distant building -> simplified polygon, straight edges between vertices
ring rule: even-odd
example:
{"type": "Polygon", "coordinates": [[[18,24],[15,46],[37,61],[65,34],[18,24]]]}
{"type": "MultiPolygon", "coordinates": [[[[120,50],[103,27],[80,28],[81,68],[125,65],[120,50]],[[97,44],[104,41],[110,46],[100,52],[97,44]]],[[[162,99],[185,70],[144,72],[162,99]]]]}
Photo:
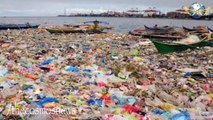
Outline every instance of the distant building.
{"type": "Polygon", "coordinates": [[[102,16],[116,17],[123,17],[128,16],[128,13],[123,11],[108,11],[103,13],[99,14],[102,16]]]}
{"type": "Polygon", "coordinates": [[[132,16],[135,15],[143,15],[143,11],[139,10],[137,9],[139,8],[134,9],[132,8],[131,10],[127,10],[126,13],[127,14],[132,16]]]}
{"type": "Polygon", "coordinates": [[[144,14],[143,12],[143,15],[148,17],[157,16],[161,14],[161,11],[157,10],[153,9],[155,8],[151,9],[151,8],[147,10],[143,10],[144,14]]]}
{"type": "Polygon", "coordinates": [[[185,19],[190,18],[190,16],[188,12],[182,9],[178,9],[178,10],[170,12],[167,13],[167,17],[170,18],[178,18],[182,19],[187,18],[185,19]]]}

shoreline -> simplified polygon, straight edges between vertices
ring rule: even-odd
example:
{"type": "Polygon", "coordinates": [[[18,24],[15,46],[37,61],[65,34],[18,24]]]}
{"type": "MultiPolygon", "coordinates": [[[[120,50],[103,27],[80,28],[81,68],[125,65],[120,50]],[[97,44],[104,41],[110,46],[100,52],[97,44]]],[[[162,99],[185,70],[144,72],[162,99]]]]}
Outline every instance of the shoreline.
{"type": "Polygon", "coordinates": [[[201,21],[213,21],[213,19],[205,20],[207,19],[191,19],[193,18],[189,19],[173,18],[168,18],[152,17],[122,17],[110,16],[112,17],[108,16],[0,16],[0,18],[38,18],[36,17],[43,18],[49,17],[52,18],[56,17],[63,18],[123,18],[136,19],[134,18],[141,19],[158,19],[173,20],[186,20],[201,21]]]}
{"type": "Polygon", "coordinates": [[[99,18],[97,17],[108,18],[136,18],[141,19],[139,18],[147,19],[145,18],[150,19],[169,19],[173,20],[171,19],[178,20],[191,20],[206,21],[213,21],[213,17],[212,19],[200,19],[186,18],[175,18],[161,17],[135,17],[121,16],[88,16],[90,15],[86,16],[77,16],[79,15],[73,16],[59,16],[61,15],[55,17],[95,17],[99,18]]]}

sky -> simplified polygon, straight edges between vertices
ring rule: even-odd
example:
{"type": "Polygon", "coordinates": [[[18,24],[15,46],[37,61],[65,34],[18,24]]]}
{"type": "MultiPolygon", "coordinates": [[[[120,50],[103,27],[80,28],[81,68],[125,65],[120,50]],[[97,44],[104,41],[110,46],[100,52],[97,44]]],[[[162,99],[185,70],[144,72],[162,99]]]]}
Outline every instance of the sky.
{"type": "Polygon", "coordinates": [[[128,10],[132,8],[137,8],[142,10],[147,9],[151,7],[156,7],[156,9],[160,10],[163,12],[173,11],[180,8],[185,5],[189,6],[191,4],[195,2],[201,3],[207,6],[212,6],[213,8],[213,0],[0,0],[0,16],[55,16],[59,14],[64,14],[64,10],[66,9],[66,13],[68,14],[73,13],[87,13],[92,11],[90,10],[92,10],[97,13],[102,12],[109,10],[113,10],[122,11],[128,10]]]}

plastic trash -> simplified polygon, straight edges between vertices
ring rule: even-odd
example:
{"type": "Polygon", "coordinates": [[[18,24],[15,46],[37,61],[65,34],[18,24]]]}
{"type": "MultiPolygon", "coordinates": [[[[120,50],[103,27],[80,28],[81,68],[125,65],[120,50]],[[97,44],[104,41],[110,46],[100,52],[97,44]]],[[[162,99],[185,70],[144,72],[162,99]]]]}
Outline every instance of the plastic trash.
{"type": "Polygon", "coordinates": [[[0,77],[4,77],[8,72],[8,69],[6,68],[0,68],[0,77]]]}
{"type": "Polygon", "coordinates": [[[114,59],[118,59],[119,57],[119,55],[113,52],[111,54],[111,58],[114,59]]]}
{"type": "Polygon", "coordinates": [[[159,109],[155,109],[151,111],[154,113],[160,115],[164,113],[164,111],[159,109]]]}
{"type": "Polygon", "coordinates": [[[53,60],[54,59],[48,59],[44,61],[40,64],[42,65],[46,65],[50,64],[53,60]]]}
{"type": "Polygon", "coordinates": [[[208,92],[209,90],[210,92],[210,85],[208,84],[203,84],[202,87],[204,90],[208,92]]]}
{"type": "Polygon", "coordinates": [[[126,118],[118,115],[108,114],[106,115],[105,115],[101,118],[104,120],[129,120],[126,118]]]}
{"type": "MultiPolygon", "coordinates": [[[[84,104],[85,103],[81,100],[78,100],[77,99],[76,104],[80,106],[84,104]]],[[[70,97],[69,99],[71,99],[70,97]]]]}
{"type": "Polygon", "coordinates": [[[103,101],[101,99],[97,99],[96,101],[98,106],[101,107],[103,106],[103,101]]]}
{"type": "Polygon", "coordinates": [[[191,76],[191,72],[187,72],[184,74],[184,78],[191,76]]]}
{"type": "Polygon", "coordinates": [[[188,112],[186,111],[181,111],[181,113],[175,115],[168,119],[171,120],[190,120],[190,116],[188,112]]]}
{"type": "Polygon", "coordinates": [[[120,73],[119,72],[117,76],[122,79],[126,79],[126,76],[124,74],[120,73]]]}
{"type": "Polygon", "coordinates": [[[129,53],[133,56],[138,56],[139,55],[139,51],[136,49],[134,49],[129,53]]]}
{"type": "Polygon", "coordinates": [[[16,95],[17,94],[20,87],[18,85],[14,85],[16,86],[12,86],[11,88],[5,88],[1,91],[0,92],[1,97],[4,98],[5,98],[16,95]]]}
{"type": "MultiPolygon", "coordinates": [[[[42,28],[37,29],[17,30],[0,31],[0,47],[0,111],[2,115],[0,119],[24,119],[28,120],[47,119],[52,120],[85,119],[122,120],[165,120],[169,119],[173,120],[190,119],[205,119],[211,113],[213,100],[212,89],[212,83],[213,47],[201,47],[198,49],[190,49],[185,51],[168,54],[159,54],[151,41],[143,38],[126,34],[103,33],[97,34],[51,34],[42,28]],[[59,108],[71,113],[65,114],[33,115],[17,116],[8,112],[9,108],[13,108],[26,110],[32,108],[47,108],[51,111],[59,108]],[[187,108],[187,112],[183,111],[187,108]]],[[[82,29],[88,26],[81,26],[82,29]]]]}
{"type": "Polygon", "coordinates": [[[50,103],[46,103],[43,105],[45,109],[46,108],[55,108],[60,106],[60,104],[52,102],[50,103]]]}
{"type": "Polygon", "coordinates": [[[163,103],[161,106],[161,108],[165,111],[169,111],[173,109],[176,109],[176,106],[173,105],[168,103],[163,103]]]}
{"type": "Polygon", "coordinates": [[[140,110],[140,108],[136,106],[127,105],[123,105],[123,107],[124,111],[129,113],[136,112],[140,110]]]}
{"type": "Polygon", "coordinates": [[[86,102],[90,105],[95,105],[95,100],[91,99],[86,102]]]}
{"type": "Polygon", "coordinates": [[[117,105],[125,105],[123,104],[133,105],[137,100],[132,96],[118,95],[113,95],[112,94],[111,99],[114,100],[117,105]]]}
{"type": "Polygon", "coordinates": [[[24,74],[25,77],[31,79],[32,80],[36,80],[38,77],[34,75],[26,74],[24,74]]]}
{"type": "Polygon", "coordinates": [[[45,107],[43,106],[47,103],[50,103],[55,102],[53,103],[58,103],[60,102],[56,99],[51,97],[44,97],[44,98],[38,101],[35,101],[36,104],[41,107],[45,107]]]}
{"type": "Polygon", "coordinates": [[[140,57],[134,57],[133,59],[135,60],[133,61],[140,62],[142,61],[142,58],[140,57]]]}
{"type": "Polygon", "coordinates": [[[22,88],[22,90],[26,90],[32,88],[34,86],[32,85],[23,85],[22,88]]]}
{"type": "Polygon", "coordinates": [[[66,66],[65,69],[65,71],[70,72],[80,72],[80,70],[78,68],[70,66],[66,66]]]}
{"type": "Polygon", "coordinates": [[[93,71],[90,69],[84,69],[83,72],[86,72],[91,73],[93,71]]]}
{"type": "MultiPolygon", "coordinates": [[[[125,114],[124,117],[129,120],[138,120],[138,118],[134,116],[129,114],[125,114]]],[[[144,119],[151,120],[149,119],[148,119],[144,117],[145,118],[141,118],[144,119]]]]}

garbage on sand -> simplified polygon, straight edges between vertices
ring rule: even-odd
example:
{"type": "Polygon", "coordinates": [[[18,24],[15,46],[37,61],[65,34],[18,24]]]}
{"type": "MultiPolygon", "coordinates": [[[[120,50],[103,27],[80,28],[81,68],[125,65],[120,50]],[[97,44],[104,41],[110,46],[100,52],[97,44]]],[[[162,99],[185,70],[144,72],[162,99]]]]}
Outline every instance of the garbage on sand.
{"type": "Polygon", "coordinates": [[[205,47],[198,50],[189,50],[182,52],[163,55],[157,52],[152,44],[147,44],[151,41],[129,36],[131,35],[109,34],[88,35],[82,34],[69,34],[63,35],[51,34],[39,29],[34,30],[16,30],[10,31],[10,34],[6,34],[5,31],[1,31],[0,37],[6,41],[7,47],[2,47],[0,54],[1,58],[0,66],[0,102],[1,112],[4,118],[41,119],[87,119],[95,119],[112,120],[116,119],[127,120],[145,120],[157,119],[186,120],[198,118],[206,119],[210,117],[207,111],[212,111],[213,101],[212,93],[213,79],[213,54],[207,54],[213,51],[212,47],[205,47]],[[19,110],[21,109],[28,110],[32,108],[40,109],[42,108],[68,110],[68,112],[58,112],[54,114],[40,115],[41,114],[32,115],[28,115],[11,114],[16,112],[9,110],[19,110]],[[10,35],[9,39],[4,39],[6,35],[10,35]]]}

